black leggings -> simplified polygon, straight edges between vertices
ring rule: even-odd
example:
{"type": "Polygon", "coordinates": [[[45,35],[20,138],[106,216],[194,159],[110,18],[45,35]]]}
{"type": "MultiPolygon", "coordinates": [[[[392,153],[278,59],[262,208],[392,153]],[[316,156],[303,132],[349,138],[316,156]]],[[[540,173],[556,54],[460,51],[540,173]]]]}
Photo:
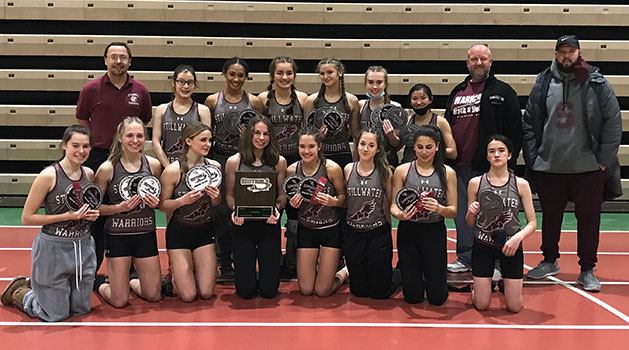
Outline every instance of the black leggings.
{"type": "Polygon", "coordinates": [[[376,229],[368,232],[362,232],[356,231],[351,228],[344,235],[344,243],[343,248],[350,276],[350,290],[352,294],[361,297],[370,297],[376,299],[387,299],[393,291],[392,276],[392,243],[391,228],[388,223],[376,229]]]}
{"type": "Polygon", "coordinates": [[[435,223],[416,223],[405,221],[400,221],[398,228],[397,243],[402,281],[404,300],[410,303],[423,302],[425,290],[429,302],[434,305],[441,305],[447,300],[448,294],[446,268],[447,262],[446,239],[446,228],[443,221],[435,223]]]}
{"type": "Polygon", "coordinates": [[[279,223],[271,226],[264,221],[247,221],[241,226],[237,226],[233,236],[233,255],[235,271],[235,285],[237,294],[244,299],[250,299],[260,295],[265,298],[274,298],[278,292],[281,251],[281,233],[279,223]],[[256,259],[259,269],[259,277],[256,277],[256,259]]]}

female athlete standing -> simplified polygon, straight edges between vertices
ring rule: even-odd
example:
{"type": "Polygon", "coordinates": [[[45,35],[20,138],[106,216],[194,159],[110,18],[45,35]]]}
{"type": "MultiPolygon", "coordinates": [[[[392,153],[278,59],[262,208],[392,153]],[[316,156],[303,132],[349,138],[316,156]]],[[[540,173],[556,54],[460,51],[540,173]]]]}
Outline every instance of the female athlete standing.
{"type": "Polygon", "coordinates": [[[249,299],[259,295],[265,298],[274,298],[279,286],[279,274],[281,251],[281,230],[279,225],[280,211],[286,203],[280,191],[276,191],[277,197],[273,214],[265,220],[246,220],[236,215],[235,204],[236,171],[244,171],[251,172],[262,171],[275,173],[275,184],[279,187],[284,181],[286,174],[286,161],[278,152],[277,142],[272,132],[272,124],[268,118],[258,115],[251,119],[240,140],[239,152],[228,159],[226,167],[226,186],[227,204],[234,211],[231,216],[233,222],[237,227],[233,235],[233,245],[236,291],[243,299],[249,299]],[[259,277],[256,277],[256,260],[259,267],[259,277]]]}
{"type": "MultiPolygon", "coordinates": [[[[287,164],[291,164],[299,160],[297,136],[299,128],[303,125],[303,106],[308,96],[306,93],[296,90],[294,86],[297,67],[293,59],[289,57],[281,56],[274,58],[269,66],[270,80],[267,91],[260,93],[258,97],[264,106],[263,114],[269,118],[273,125],[273,131],[276,136],[280,153],[286,160],[287,164]]],[[[287,221],[285,234],[286,238],[286,253],[284,261],[285,272],[292,277],[296,274],[296,242],[297,220],[297,210],[291,206],[286,206],[287,221]]]]}
{"type": "Polygon", "coordinates": [[[338,164],[331,160],[326,159],[322,154],[322,141],[319,133],[312,125],[300,130],[299,135],[299,152],[301,160],[289,166],[287,175],[297,174],[302,177],[313,177],[315,182],[325,179],[326,183],[310,200],[304,198],[299,192],[290,199],[290,205],[298,209],[299,221],[297,236],[297,273],[300,292],[304,295],[310,295],[314,292],[317,296],[324,297],[328,296],[335,292],[347,278],[348,274],[346,268],[336,272],[342,245],[339,220],[335,207],[342,206],[346,198],[342,171],[338,164]]]}
{"type": "Polygon", "coordinates": [[[88,157],[91,148],[89,130],[84,126],[74,125],[67,128],[63,135],[61,144],[65,154],[61,160],[46,168],[36,177],[28,194],[22,215],[22,224],[43,226],[34,240],[32,250],[31,279],[27,280],[24,276],[15,277],[4,290],[1,297],[2,304],[6,306],[13,305],[30,316],[51,322],[63,320],[70,316],[88,313],[91,308],[90,299],[96,266],[96,258],[94,250],[94,241],[90,235],[90,221],[94,221],[99,215],[98,210],[90,209],[89,204],[84,204],[76,211],[69,209],[68,202],[80,203],[76,192],[88,185],[94,178],[93,171],[82,165],[88,157]],[[36,213],[43,203],[45,210],[45,215],[36,213]]]}
{"type": "Polygon", "coordinates": [[[152,133],[152,147],[155,154],[164,168],[179,158],[180,153],[184,146],[181,134],[184,127],[193,122],[201,122],[207,125],[211,125],[211,114],[208,107],[198,103],[191,98],[198,85],[196,74],[194,68],[188,65],[180,65],[176,67],[173,76],[172,85],[174,98],[171,102],[162,104],[156,108],[153,118],[154,126],[152,133]]]}
{"type": "Polygon", "coordinates": [[[212,297],[216,279],[216,255],[214,227],[212,221],[215,207],[219,205],[221,200],[220,190],[216,187],[208,185],[201,190],[191,190],[187,184],[188,170],[196,166],[214,165],[220,169],[220,163],[204,158],[210,152],[212,136],[209,126],[197,122],[187,125],[182,132],[183,147],[179,160],[172,163],[165,169],[161,177],[162,189],[160,207],[170,218],[166,231],[166,245],[173,276],[173,284],[175,293],[185,302],[192,302],[198,294],[203,299],[208,299],[212,297]]]}
{"type": "Polygon", "coordinates": [[[117,308],[121,308],[128,304],[130,287],[136,295],[150,301],[159,301],[161,293],[161,274],[157,248],[155,221],[155,211],[160,199],[148,193],[144,196],[129,191],[129,186],[120,183],[130,183],[130,179],[149,176],[160,176],[161,166],[157,159],[144,155],[143,151],[146,135],[146,129],[142,121],[136,117],[127,117],[119,124],[108,160],[99,167],[95,181],[108,196],[109,202],[102,205],[100,209],[101,214],[107,216],[105,223],[105,249],[109,282],[95,286],[98,292],[108,303],[117,308]],[[129,269],[132,262],[137,270],[139,279],[129,280],[129,269]]]}
{"type": "MultiPolygon", "coordinates": [[[[415,85],[409,90],[408,97],[413,112],[410,116],[408,125],[430,125],[437,126],[441,132],[445,146],[445,158],[454,160],[457,156],[456,144],[453,137],[450,125],[445,118],[435,113],[431,110],[433,99],[433,95],[429,86],[420,83],[415,85]]],[[[402,162],[409,162],[416,159],[415,151],[413,142],[405,145],[402,162]]]]}
{"type": "Polygon", "coordinates": [[[472,269],[474,288],[472,297],[474,305],[478,310],[488,310],[491,298],[492,280],[496,259],[500,261],[501,272],[504,283],[505,298],[507,310],[513,313],[519,312],[522,308],[523,253],[521,242],[536,230],[536,220],[530,187],[527,181],[514,175],[508,168],[507,164],[512,155],[512,143],[507,137],[500,135],[490,136],[487,146],[487,158],[490,164],[489,172],[471,179],[468,188],[469,207],[466,216],[466,223],[475,228],[475,236],[472,253],[472,269]],[[521,229],[518,213],[520,207],[523,207],[528,224],[521,229]]]}
{"type": "MultiPolygon", "coordinates": [[[[365,73],[365,82],[367,99],[359,100],[360,112],[360,126],[363,131],[370,125],[370,120],[372,112],[378,107],[384,104],[392,104],[399,107],[400,104],[391,100],[387,91],[388,79],[388,74],[386,69],[381,66],[370,66],[365,73]]],[[[383,120],[381,132],[385,135],[384,146],[388,163],[395,168],[399,165],[399,160],[397,152],[400,146],[399,130],[395,130],[389,120],[383,120]]]]}
{"type": "Polygon", "coordinates": [[[356,138],[360,129],[359,114],[360,108],[356,96],[345,91],[345,85],[344,81],[345,67],[338,59],[332,58],[324,58],[318,63],[317,70],[320,79],[322,83],[319,92],[310,95],[306,101],[303,112],[307,113],[316,108],[326,107],[330,107],[336,110],[340,115],[341,119],[338,126],[335,130],[331,130],[325,124],[321,127],[320,132],[323,144],[323,155],[332,160],[342,167],[343,167],[352,160],[349,142],[350,136],[356,138]]]}
{"type": "Polygon", "coordinates": [[[424,291],[430,303],[434,305],[441,305],[447,300],[448,292],[446,277],[447,252],[446,247],[446,230],[444,218],[453,218],[456,214],[456,175],[453,169],[443,164],[444,147],[439,129],[434,126],[421,126],[415,134],[414,140],[416,160],[400,165],[395,171],[393,178],[393,192],[396,197],[403,188],[410,187],[420,193],[418,205],[411,204],[404,208],[399,208],[395,200],[391,203],[391,213],[399,220],[397,242],[404,297],[405,301],[415,304],[424,300],[424,291]]]}
{"type": "MultiPolygon", "coordinates": [[[[241,112],[246,109],[254,109],[261,113],[263,106],[257,97],[247,92],[243,88],[249,73],[249,66],[244,59],[237,57],[232,57],[225,62],[222,68],[222,73],[225,79],[226,85],[224,89],[207,97],[204,104],[210,108],[212,116],[212,134],[214,142],[210,158],[219,162],[224,171],[227,159],[238,152],[239,133],[230,133],[225,127],[225,119],[230,112],[241,112]]],[[[232,255],[232,242],[233,229],[230,217],[231,211],[224,201],[217,208],[215,222],[217,251],[222,278],[233,278],[232,255]]],[[[224,200],[226,198],[225,192],[221,192],[224,200]]]]}

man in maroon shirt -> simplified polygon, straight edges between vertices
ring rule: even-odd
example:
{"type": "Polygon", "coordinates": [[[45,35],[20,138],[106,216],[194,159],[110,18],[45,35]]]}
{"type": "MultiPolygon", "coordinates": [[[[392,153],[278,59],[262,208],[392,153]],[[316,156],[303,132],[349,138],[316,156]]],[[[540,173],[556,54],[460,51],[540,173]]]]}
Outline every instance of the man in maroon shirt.
{"type": "Polygon", "coordinates": [[[470,271],[472,263],[473,228],[466,225],[465,218],[468,204],[467,192],[469,180],[489,170],[485,146],[488,138],[495,134],[501,134],[510,138],[515,144],[509,164],[510,169],[514,168],[522,143],[521,119],[522,115],[517,95],[508,84],[496,78],[491,71],[492,59],[491,51],[486,45],[477,44],[469,48],[466,63],[469,74],[464,81],[453,89],[446,104],[445,117],[451,126],[458,153],[454,165],[457,175],[457,214],[455,221],[457,232],[457,260],[447,266],[448,271],[454,273],[470,271]]]}
{"type": "MultiPolygon", "coordinates": [[[[91,133],[93,142],[91,151],[88,159],[84,164],[96,172],[99,166],[106,161],[115,135],[118,124],[128,116],[138,116],[146,125],[152,118],[152,105],[149,92],[145,85],[129,76],[128,69],[131,64],[131,51],[125,42],[112,42],[104,50],[104,62],[107,67],[107,73],[101,77],[88,82],[83,88],[77,101],[76,116],[78,123],[89,128],[91,133]]],[[[104,223],[105,217],[101,216],[97,221],[92,224],[91,233],[94,238],[97,261],[97,273],[103,260],[104,252],[104,223]]],[[[105,277],[97,275],[96,280],[100,283],[105,277]]]]}
{"type": "Polygon", "coordinates": [[[78,123],[89,128],[93,139],[93,147],[89,157],[85,164],[96,172],[98,166],[106,160],[115,134],[117,125],[127,116],[137,116],[146,123],[150,121],[152,114],[152,106],[149,92],[145,85],[129,76],[128,69],[131,64],[131,51],[125,42],[112,42],[106,48],[104,54],[104,62],[107,67],[107,73],[102,76],[87,83],[83,88],[77,101],[76,116],[78,123]]]}

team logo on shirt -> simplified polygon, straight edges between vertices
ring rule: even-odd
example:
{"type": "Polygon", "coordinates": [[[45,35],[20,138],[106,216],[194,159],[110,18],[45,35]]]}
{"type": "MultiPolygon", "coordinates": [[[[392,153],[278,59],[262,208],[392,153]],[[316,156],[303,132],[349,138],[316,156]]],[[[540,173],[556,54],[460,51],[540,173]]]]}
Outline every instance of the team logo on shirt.
{"type": "Polygon", "coordinates": [[[370,201],[364,202],[363,203],[360,209],[356,212],[350,217],[347,219],[350,221],[356,222],[369,217],[375,210],[376,205],[375,200],[376,199],[371,199],[370,201]]]}
{"type": "Polygon", "coordinates": [[[211,201],[207,200],[202,202],[200,206],[195,210],[184,217],[184,219],[192,221],[198,220],[198,219],[207,217],[207,213],[210,207],[210,202],[211,201]]]}
{"type": "Polygon", "coordinates": [[[283,127],[283,128],[277,135],[277,142],[287,139],[291,138],[294,135],[298,128],[297,125],[292,124],[288,124],[283,127]]]}
{"type": "Polygon", "coordinates": [[[311,205],[309,209],[304,212],[303,216],[305,219],[318,217],[324,206],[320,204],[314,204],[316,205],[311,205]]]}
{"type": "Polygon", "coordinates": [[[140,98],[139,97],[138,93],[132,92],[130,94],[129,92],[127,96],[128,98],[127,103],[130,105],[139,105],[140,98]]]}
{"type": "Polygon", "coordinates": [[[574,119],[573,112],[573,104],[567,100],[565,103],[560,103],[556,106],[555,111],[557,115],[555,126],[559,129],[563,129],[572,128],[574,119]]]}
{"type": "Polygon", "coordinates": [[[476,221],[481,232],[486,233],[492,232],[496,230],[502,230],[513,217],[513,213],[511,208],[504,210],[505,208],[503,200],[499,195],[492,191],[485,191],[479,195],[478,199],[481,209],[476,221]]]}
{"type": "Polygon", "coordinates": [[[183,148],[183,143],[181,137],[177,137],[179,138],[166,150],[166,153],[172,154],[181,152],[183,148]]]}

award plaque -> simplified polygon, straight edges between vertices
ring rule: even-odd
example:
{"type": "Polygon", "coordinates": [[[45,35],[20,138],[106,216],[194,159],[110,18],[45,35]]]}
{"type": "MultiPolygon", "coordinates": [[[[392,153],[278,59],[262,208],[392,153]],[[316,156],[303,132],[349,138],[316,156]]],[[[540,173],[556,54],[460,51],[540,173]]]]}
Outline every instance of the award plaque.
{"type": "Polygon", "coordinates": [[[418,189],[414,187],[402,187],[398,192],[395,199],[396,200],[396,204],[400,210],[405,210],[411,205],[417,205],[420,201],[420,193],[418,189]]]}
{"type": "Polygon", "coordinates": [[[415,124],[411,124],[409,125],[408,125],[404,128],[403,129],[400,134],[400,139],[403,144],[408,147],[413,147],[415,133],[418,131],[419,127],[415,124]]]}
{"type": "Polygon", "coordinates": [[[385,118],[386,118],[386,114],[390,109],[394,107],[394,105],[390,104],[384,104],[375,108],[370,115],[370,121],[373,126],[378,127],[382,127],[382,123],[385,118]]]}
{"type": "Polygon", "coordinates": [[[90,209],[98,209],[102,203],[102,192],[99,186],[95,184],[90,183],[81,190],[81,199],[83,203],[89,205],[90,209]]]}
{"type": "Polygon", "coordinates": [[[137,191],[140,196],[144,198],[147,193],[149,193],[158,198],[161,193],[161,184],[158,178],[154,176],[145,176],[140,179],[137,186],[137,191]]]}
{"type": "Polygon", "coordinates": [[[127,175],[120,181],[118,187],[118,191],[122,199],[126,201],[130,199],[134,194],[131,193],[131,183],[134,179],[134,175],[127,175]]]}
{"type": "Polygon", "coordinates": [[[217,187],[217,188],[221,185],[222,181],[222,174],[220,169],[216,166],[212,164],[206,164],[204,166],[209,173],[210,175],[210,181],[209,185],[213,187],[217,187]]]}
{"type": "Polygon", "coordinates": [[[275,214],[275,205],[277,197],[277,187],[276,182],[277,176],[277,172],[273,171],[236,171],[236,180],[234,186],[235,204],[236,216],[249,220],[266,220],[270,216],[275,214]]]}
{"type": "Polygon", "coordinates": [[[203,190],[207,186],[211,184],[211,175],[209,170],[203,165],[198,165],[189,169],[186,175],[186,185],[192,190],[203,190]]]}
{"type": "Polygon", "coordinates": [[[303,125],[306,126],[310,125],[314,125],[314,120],[316,113],[318,109],[313,109],[307,114],[306,115],[303,120],[303,125]]]}
{"type": "Polygon", "coordinates": [[[288,197],[289,199],[293,197],[295,194],[299,193],[299,185],[303,177],[297,174],[292,174],[287,177],[284,182],[284,192],[288,197]]]}
{"type": "Polygon", "coordinates": [[[223,122],[223,126],[226,131],[230,134],[234,135],[238,135],[239,133],[239,121],[240,123],[239,113],[236,111],[229,111],[225,116],[225,118],[223,122]]]}
{"type": "Polygon", "coordinates": [[[299,192],[303,198],[305,200],[310,201],[313,197],[315,189],[317,185],[317,181],[318,180],[313,177],[304,177],[298,186],[299,188],[299,192]]]}
{"type": "Polygon", "coordinates": [[[408,113],[403,108],[396,106],[391,107],[386,113],[385,119],[389,120],[394,130],[400,130],[407,124],[408,120],[408,113]]]}
{"type": "Polygon", "coordinates": [[[240,126],[244,126],[246,127],[249,123],[250,120],[257,115],[259,114],[256,110],[248,108],[239,113],[239,128],[240,126]]]}

